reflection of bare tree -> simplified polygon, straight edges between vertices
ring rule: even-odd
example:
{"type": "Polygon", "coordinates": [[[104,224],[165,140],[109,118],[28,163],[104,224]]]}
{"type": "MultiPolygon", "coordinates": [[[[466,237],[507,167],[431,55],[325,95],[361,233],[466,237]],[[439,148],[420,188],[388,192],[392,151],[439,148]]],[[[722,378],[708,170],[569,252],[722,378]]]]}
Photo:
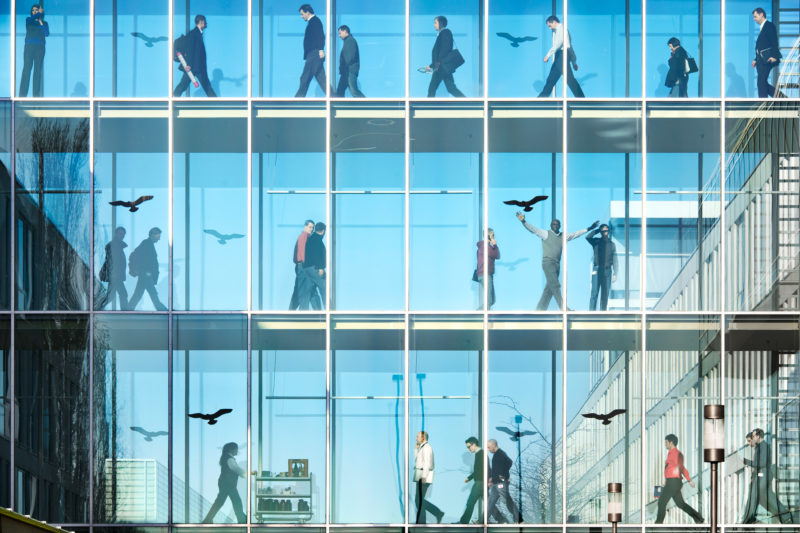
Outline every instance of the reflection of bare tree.
{"type": "Polygon", "coordinates": [[[17,214],[22,235],[19,247],[21,270],[18,286],[22,308],[47,309],[86,309],[89,278],[88,222],[90,205],[87,169],[89,141],[89,119],[68,119],[36,118],[23,121],[17,132],[18,145],[26,147],[27,151],[17,155],[17,214]]]}

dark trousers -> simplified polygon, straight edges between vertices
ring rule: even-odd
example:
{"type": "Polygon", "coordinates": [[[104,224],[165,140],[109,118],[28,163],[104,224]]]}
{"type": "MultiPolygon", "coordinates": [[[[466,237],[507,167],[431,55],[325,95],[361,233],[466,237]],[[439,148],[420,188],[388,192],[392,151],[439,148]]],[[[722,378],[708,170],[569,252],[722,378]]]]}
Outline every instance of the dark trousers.
{"type": "Polygon", "coordinates": [[[24,49],[24,60],[22,72],[20,78],[19,96],[23,97],[27,96],[30,79],[32,69],[33,71],[33,78],[32,97],[43,97],[43,60],[45,53],[45,46],[38,44],[25,44],[24,49]]]}
{"type": "Polygon", "coordinates": [[[746,515],[742,523],[754,523],[756,520],[756,516],[759,505],[766,509],[770,515],[778,517],[781,523],[793,523],[793,518],[792,514],[777,497],[773,491],[771,485],[772,480],[765,475],[759,476],[756,475],[752,477],[750,498],[746,507],[746,515]],[[756,503],[751,502],[752,497],[756,497],[756,503]],[[755,491],[752,483],[756,484],[755,491]]]}
{"type": "MultiPolygon", "coordinates": [[[[192,70],[193,74],[202,87],[208,97],[218,97],[212,87],[206,71],[196,71],[192,70]]],[[[182,95],[188,88],[191,81],[187,73],[183,72],[183,76],[173,91],[173,96],[177,97],[182,95]]]]}
{"type": "Polygon", "coordinates": [[[658,499],[657,516],[655,523],[659,524],[663,522],[669,500],[673,499],[677,507],[685,512],[697,523],[703,523],[703,517],[694,509],[685,502],[681,494],[682,482],[680,478],[668,478],[661,494],[658,499]]]}
{"type": "Polygon", "coordinates": [[[439,522],[444,514],[440,509],[429,501],[425,500],[425,495],[431,484],[429,483],[425,483],[421,480],[416,482],[417,488],[415,503],[417,508],[416,523],[419,524],[426,524],[426,517],[425,513],[429,512],[437,517],[437,522],[439,522]]]}
{"type": "Polygon", "coordinates": [[[427,97],[435,97],[437,89],[442,82],[444,82],[446,88],[449,93],[456,97],[465,97],[465,95],[456,87],[452,73],[443,73],[441,69],[437,69],[432,72],[432,75],[428,90],[427,97]]]}
{"type": "MultiPolygon", "coordinates": [[[[474,482],[469,494],[466,504],[466,508],[459,521],[462,524],[467,524],[472,516],[475,505],[482,496],[482,483],[474,482]]],[[[479,512],[479,516],[481,517],[480,521],[482,521],[482,512],[479,512]]]]}
{"type": "Polygon", "coordinates": [[[775,97],[776,93],[776,88],[769,83],[769,76],[772,68],[779,65],[779,61],[773,62],[772,63],[758,59],[756,62],[758,97],[761,98],[775,97]]]}
{"type": "Polygon", "coordinates": [[[238,523],[246,523],[246,515],[243,510],[243,504],[236,487],[220,487],[219,492],[216,498],[203,521],[203,523],[212,523],[215,516],[222,506],[227,498],[230,498],[232,506],[237,518],[238,523]]]}
{"type": "Polygon", "coordinates": [[[326,278],[320,275],[318,269],[312,267],[308,267],[303,269],[300,288],[299,305],[299,310],[309,310],[309,304],[313,310],[320,310],[325,306],[320,302],[324,301],[326,290],[326,278]],[[315,297],[318,290],[319,298],[315,297]]]}
{"type": "MultiPolygon", "coordinates": [[[[552,66],[544,87],[538,96],[543,97],[550,96],[557,82],[563,73],[563,65],[562,61],[563,54],[563,50],[559,50],[555,53],[552,66]]],[[[584,94],[577,80],[574,76],[571,64],[567,64],[567,84],[575,97],[584,97],[584,94]]]]}
{"type": "Polygon", "coordinates": [[[346,89],[349,88],[350,92],[353,97],[366,97],[358,88],[357,81],[358,74],[354,72],[349,72],[345,74],[340,74],[340,76],[337,88],[335,92],[335,96],[344,98],[346,89]]]}
{"type": "Polygon", "coordinates": [[[684,98],[688,97],[688,75],[679,79],[671,89],[670,92],[669,97],[680,97],[684,98]]]}
{"type": "Polygon", "coordinates": [[[522,523],[522,519],[517,507],[516,503],[511,496],[509,490],[509,485],[506,481],[500,484],[494,483],[489,489],[487,508],[487,513],[489,518],[493,518],[498,523],[507,523],[506,519],[497,507],[498,501],[502,498],[505,502],[508,509],[512,516],[512,522],[522,523]]]}
{"type": "Polygon", "coordinates": [[[326,81],[324,67],[324,60],[319,57],[319,51],[311,51],[305,61],[303,69],[301,74],[299,87],[294,97],[305,97],[312,79],[315,78],[324,94],[326,90],[326,81]]]}
{"type": "MultiPolygon", "coordinates": [[[[304,275],[302,263],[295,263],[295,271],[296,275],[294,287],[289,306],[289,310],[296,310],[299,308],[301,295],[303,289],[302,285],[304,279],[304,275]]],[[[321,301],[316,291],[313,291],[311,304],[314,309],[321,309],[321,301]]]]}
{"type": "Polygon", "coordinates": [[[115,293],[119,296],[120,310],[126,311],[129,310],[128,294],[123,280],[118,280],[116,281],[110,281],[105,294],[99,302],[96,302],[96,309],[101,310],[105,308],[108,304],[113,304],[115,293]]]}
{"type": "Polygon", "coordinates": [[[555,298],[557,304],[560,309],[564,308],[561,293],[561,287],[559,279],[560,262],[550,259],[546,259],[542,261],[542,267],[546,280],[546,285],[543,291],[537,306],[537,310],[547,310],[550,302],[551,298],[555,298]]]}
{"type": "Polygon", "coordinates": [[[160,301],[155,285],[155,280],[151,273],[142,273],[138,275],[137,284],[129,302],[129,309],[134,311],[145,291],[148,293],[155,308],[159,311],[166,311],[167,309],[165,305],[160,301]]]}
{"type": "Polygon", "coordinates": [[[609,292],[611,284],[612,272],[611,267],[607,268],[603,271],[601,271],[596,267],[593,268],[591,283],[590,310],[595,311],[597,306],[598,293],[600,293],[600,310],[604,311],[607,310],[609,292]]]}

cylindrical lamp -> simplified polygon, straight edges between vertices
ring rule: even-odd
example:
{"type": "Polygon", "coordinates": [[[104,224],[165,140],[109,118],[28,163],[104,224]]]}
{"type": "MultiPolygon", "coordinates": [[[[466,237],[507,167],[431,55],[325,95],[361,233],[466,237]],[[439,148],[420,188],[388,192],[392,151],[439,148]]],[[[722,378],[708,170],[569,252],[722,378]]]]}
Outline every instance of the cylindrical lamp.
{"type": "Polygon", "coordinates": [[[724,462],[724,405],[704,405],[704,433],[703,437],[704,457],[704,462],[715,463],[724,462]]]}
{"type": "Polygon", "coordinates": [[[614,524],[622,521],[623,502],[622,501],[622,483],[608,483],[608,500],[607,505],[608,521],[614,524]]]}

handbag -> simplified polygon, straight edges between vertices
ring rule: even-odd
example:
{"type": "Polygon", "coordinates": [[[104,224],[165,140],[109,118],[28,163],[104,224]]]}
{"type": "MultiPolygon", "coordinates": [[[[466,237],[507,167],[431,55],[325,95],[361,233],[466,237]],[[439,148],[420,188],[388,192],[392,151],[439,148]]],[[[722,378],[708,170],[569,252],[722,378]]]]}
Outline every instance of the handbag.
{"type": "Polygon", "coordinates": [[[685,72],[688,74],[695,73],[699,71],[697,64],[694,58],[690,57],[687,57],[685,61],[685,72]]]}
{"type": "Polygon", "coordinates": [[[440,64],[440,69],[444,69],[447,74],[451,74],[455,72],[455,70],[465,63],[465,61],[459,50],[456,48],[454,48],[444,57],[440,64]]]}

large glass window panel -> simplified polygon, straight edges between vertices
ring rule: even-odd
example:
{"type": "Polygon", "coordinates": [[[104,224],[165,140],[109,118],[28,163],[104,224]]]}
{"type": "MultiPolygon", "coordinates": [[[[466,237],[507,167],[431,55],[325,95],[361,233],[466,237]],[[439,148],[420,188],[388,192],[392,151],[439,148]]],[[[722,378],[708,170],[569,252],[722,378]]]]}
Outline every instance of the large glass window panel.
{"type": "Polygon", "coordinates": [[[0,318],[0,505],[6,508],[11,508],[10,492],[11,470],[11,450],[10,446],[11,438],[11,407],[10,388],[11,384],[10,367],[11,358],[10,345],[10,319],[6,316],[0,318]]]}
{"type": "Polygon", "coordinates": [[[84,104],[52,104],[38,106],[17,104],[15,116],[16,177],[15,181],[16,241],[16,308],[22,310],[79,310],[89,308],[89,288],[97,284],[90,281],[90,219],[89,132],[88,107],[84,104]]]}
{"type": "MultiPolygon", "coordinates": [[[[721,209],[720,188],[720,110],[718,104],[649,104],[647,111],[648,138],[647,143],[647,204],[645,210],[647,221],[647,277],[646,281],[647,307],[661,311],[695,311],[720,309],[720,233],[719,216],[721,209]]],[[[642,192],[636,190],[639,201],[642,192]]]]}
{"type": "MultiPolygon", "coordinates": [[[[11,0],[2,0],[0,3],[0,41],[7,50],[11,49],[12,43],[10,27],[11,25],[11,16],[10,12],[11,0]]],[[[4,54],[0,59],[0,96],[6,97],[10,96],[9,88],[11,85],[11,78],[12,74],[10,66],[10,54],[4,54]]]]}
{"type": "Polygon", "coordinates": [[[404,149],[405,111],[401,104],[370,108],[340,104],[334,108],[332,120],[332,223],[333,253],[331,259],[333,308],[341,310],[403,309],[405,302],[405,269],[404,236],[405,202],[405,162],[404,149]]]}
{"type": "Polygon", "coordinates": [[[579,68],[575,75],[579,78],[584,77],[581,86],[584,93],[591,97],[637,97],[641,95],[641,87],[642,39],[641,35],[642,19],[642,2],[623,0],[611,0],[604,2],[596,2],[592,0],[574,0],[568,3],[568,17],[567,26],[579,68]]]}
{"type": "MultiPolygon", "coordinates": [[[[340,0],[335,3],[335,19],[330,31],[332,58],[331,79],[332,87],[338,88],[341,81],[340,74],[340,56],[343,42],[338,35],[337,30],[341,25],[347,25],[358,44],[360,67],[358,74],[358,87],[362,93],[369,97],[402,97],[405,93],[405,2],[398,0],[387,0],[380,2],[368,0],[340,0]]],[[[348,88],[345,93],[338,96],[353,96],[348,88]]]]}
{"type": "Polygon", "coordinates": [[[481,240],[482,222],[483,139],[483,109],[481,105],[465,104],[450,106],[429,106],[418,104],[412,108],[410,171],[410,308],[417,310],[475,309],[478,302],[478,284],[473,282],[470,275],[475,263],[476,243],[481,240]]]}
{"type": "Polygon", "coordinates": [[[325,319],[319,316],[300,321],[270,317],[253,319],[251,336],[252,394],[251,428],[252,442],[252,470],[256,471],[251,492],[251,515],[255,523],[324,523],[326,518],[326,382],[325,319]]]}
{"type": "Polygon", "coordinates": [[[797,236],[800,231],[800,213],[797,208],[800,197],[800,155],[800,105],[792,101],[757,105],[745,103],[732,103],[726,107],[725,127],[726,177],[726,196],[724,203],[726,222],[725,232],[727,255],[725,259],[726,284],[725,288],[727,310],[743,311],[798,310],[800,285],[800,256],[797,236]]]}
{"type": "Polygon", "coordinates": [[[641,144],[641,106],[637,104],[571,104],[567,126],[567,200],[568,218],[566,226],[562,229],[566,236],[575,238],[575,242],[563,244],[568,248],[568,280],[569,308],[605,311],[639,309],[642,304],[639,290],[641,251],[641,144]],[[603,233],[604,228],[609,230],[608,237],[603,233]],[[592,228],[596,220],[601,224],[592,228]]]}
{"type": "Polygon", "coordinates": [[[247,455],[247,320],[240,316],[211,316],[194,315],[177,317],[173,323],[172,382],[172,454],[173,466],[172,487],[172,519],[178,523],[246,523],[248,474],[247,455]]]}
{"type": "Polygon", "coordinates": [[[331,454],[330,521],[336,523],[403,523],[405,516],[405,438],[404,429],[405,405],[403,319],[388,316],[381,319],[363,317],[337,318],[331,325],[331,454]],[[353,498],[354,487],[358,488],[359,498],[353,498]]]}
{"type": "Polygon", "coordinates": [[[410,4],[410,95],[414,97],[436,96],[440,97],[455,96],[478,97],[483,96],[483,5],[480,1],[449,2],[445,0],[412,0],[410,4]],[[446,29],[451,31],[442,35],[442,42],[446,44],[452,38],[454,48],[458,49],[464,60],[464,64],[457,68],[452,79],[453,87],[447,87],[446,83],[450,83],[446,76],[440,77],[443,81],[436,87],[431,87],[431,81],[436,73],[421,73],[417,69],[432,65],[432,51],[438,36],[437,31],[434,27],[434,18],[442,15],[447,19],[446,29]]]}
{"type": "MultiPolygon", "coordinates": [[[[499,254],[495,262],[495,272],[492,279],[495,295],[494,310],[534,310],[546,284],[541,261],[542,241],[524,227],[515,213],[523,213],[526,222],[536,227],[546,229],[561,210],[562,202],[562,106],[557,103],[530,104],[498,103],[491,106],[489,122],[489,227],[493,229],[499,254]],[[524,212],[524,207],[505,205],[505,201],[529,201],[539,196],[548,197],[533,204],[530,211],[524,212]]],[[[480,248],[472,253],[480,254],[480,248]]]]}
{"type": "Polygon", "coordinates": [[[641,372],[641,321],[637,318],[629,317],[603,318],[572,316],[569,322],[567,341],[567,388],[566,411],[567,435],[567,523],[601,523],[607,521],[607,495],[609,483],[623,483],[622,512],[622,522],[634,523],[641,522],[641,486],[642,460],[641,407],[642,403],[641,372]]]}
{"type": "Polygon", "coordinates": [[[297,247],[307,238],[306,221],[326,223],[326,165],[325,158],[326,142],[325,109],[321,104],[295,105],[276,103],[255,105],[253,109],[252,132],[252,204],[253,219],[252,266],[253,308],[272,310],[299,309],[302,277],[298,265],[297,247]]]}
{"type": "Polygon", "coordinates": [[[725,488],[727,495],[725,503],[725,521],[729,523],[792,523],[800,501],[800,481],[798,460],[800,445],[798,418],[800,411],[800,375],[798,368],[800,353],[800,324],[797,316],[729,316],[726,326],[726,453],[725,488]]]}
{"type": "Polygon", "coordinates": [[[39,5],[46,10],[42,15],[40,8],[34,15],[32,7],[33,3],[25,0],[15,0],[16,12],[15,30],[16,34],[16,87],[18,96],[51,97],[89,97],[90,5],[88,0],[60,1],[39,5]]]}
{"type": "Polygon", "coordinates": [[[15,326],[14,396],[16,415],[14,462],[15,496],[15,510],[39,520],[55,523],[89,523],[89,453],[91,392],[89,388],[88,336],[89,324],[85,317],[76,315],[40,316],[16,319],[15,326]]]}
{"type": "Polygon", "coordinates": [[[0,271],[0,309],[8,309],[10,305],[11,259],[11,247],[13,242],[11,230],[11,188],[12,184],[11,169],[12,162],[11,149],[11,135],[12,131],[11,108],[11,102],[2,102],[0,106],[0,237],[0,271]]]}
{"type": "MultiPolygon", "coordinates": [[[[712,97],[720,95],[720,30],[721,2],[713,0],[688,0],[679,2],[647,2],[647,33],[646,72],[647,96],[666,97],[670,95],[671,88],[666,86],[671,51],[667,43],[673,37],[678,39],[683,50],[696,61],[699,71],[688,76],[688,97],[712,97]]],[[[730,79],[731,72],[726,72],[730,79]]]]}
{"type": "Polygon", "coordinates": [[[105,97],[155,97],[167,95],[168,77],[169,71],[167,65],[170,43],[168,32],[168,4],[154,0],[124,0],[115,2],[100,2],[95,5],[95,40],[94,51],[95,67],[94,71],[95,95],[105,97]]]}
{"type": "Polygon", "coordinates": [[[169,199],[168,181],[169,163],[168,154],[168,108],[163,104],[100,103],[96,107],[95,129],[94,262],[95,274],[103,288],[95,293],[94,309],[121,310],[159,310],[169,302],[168,221],[169,199]],[[159,241],[156,230],[161,230],[159,241]]]}
{"type": "Polygon", "coordinates": [[[174,195],[173,212],[173,308],[191,310],[230,310],[245,309],[247,305],[247,118],[248,110],[243,103],[227,103],[222,105],[184,104],[175,107],[173,127],[174,143],[173,166],[174,195]]]}
{"type": "MultiPolygon", "coordinates": [[[[301,3],[286,2],[282,0],[252,0],[252,37],[253,85],[252,94],[256,96],[291,97],[295,95],[298,89],[305,61],[303,43],[307,24],[301,17],[299,10],[301,3]]],[[[315,15],[322,22],[323,32],[327,33],[327,23],[326,2],[310,2],[315,15]]],[[[310,97],[326,97],[326,90],[318,85],[317,81],[312,79],[306,95],[310,97]]],[[[328,44],[325,60],[325,68],[327,74],[327,60],[330,49],[328,44]]],[[[329,38],[338,38],[333,27],[329,38]]],[[[361,38],[358,43],[363,47],[367,43],[361,38]]],[[[359,30],[351,26],[352,31],[357,35],[359,30]]]]}
{"type": "MultiPolygon", "coordinates": [[[[542,317],[535,320],[509,316],[492,317],[489,324],[488,438],[496,441],[498,446],[512,461],[508,491],[513,503],[509,504],[501,487],[497,488],[497,514],[492,512],[492,506],[486,509],[489,523],[507,521],[514,524],[520,516],[514,516],[515,508],[521,511],[521,522],[539,524],[560,523],[562,519],[562,460],[561,447],[562,425],[562,320],[555,317],[542,317]]],[[[491,461],[498,457],[494,451],[491,461]]]]}
{"type": "Polygon", "coordinates": [[[246,0],[201,0],[193,2],[175,0],[174,6],[173,30],[175,34],[172,39],[186,34],[194,42],[201,38],[205,49],[205,65],[200,54],[196,65],[192,65],[191,51],[186,59],[201,88],[196,88],[188,79],[182,80],[183,72],[176,67],[181,63],[173,62],[173,95],[180,88],[184,89],[177,96],[204,96],[242,97],[247,95],[248,19],[247,15],[248,7],[246,0]],[[198,29],[196,20],[199,15],[205,16],[205,25],[201,35],[189,33],[198,29]],[[211,94],[205,87],[211,88],[211,94]]]}
{"type": "Polygon", "coordinates": [[[476,520],[482,524],[484,515],[483,495],[485,475],[483,461],[487,449],[482,429],[482,393],[485,388],[482,377],[483,354],[483,323],[479,320],[458,320],[447,317],[415,317],[411,325],[409,355],[409,432],[408,437],[409,471],[409,508],[408,519],[410,523],[458,522],[465,524],[476,520]],[[434,451],[434,480],[424,491],[415,478],[418,469],[425,467],[424,456],[416,458],[419,449],[417,435],[423,430],[428,436],[428,444],[434,451]],[[477,446],[470,449],[464,442],[471,437],[477,439],[477,446]]]}
{"type": "MultiPolygon", "coordinates": [[[[530,2],[522,3],[511,0],[497,0],[490,3],[488,56],[489,66],[489,92],[491,97],[534,97],[541,91],[553,63],[544,64],[542,60],[552,46],[552,33],[544,21],[553,14],[563,21],[563,2],[530,2]],[[556,6],[556,12],[552,12],[553,6],[556,6]],[[519,68],[524,64],[526,68],[519,68]]],[[[561,80],[556,86],[556,94],[561,95],[561,80]]],[[[576,75],[580,83],[583,73],[579,71],[576,75]]]]}
{"type": "Polygon", "coordinates": [[[652,315],[647,322],[644,377],[646,388],[645,408],[646,448],[642,467],[645,498],[644,522],[662,521],[668,524],[690,524],[699,519],[709,517],[710,475],[708,464],[703,462],[703,405],[720,403],[720,326],[718,317],[685,315],[681,316],[652,315]],[[681,462],[676,453],[681,453],[686,472],[682,478],[673,478],[664,484],[666,471],[665,462],[670,462],[670,478],[675,474],[676,463],[681,462]],[[671,496],[679,493],[688,507],[680,510],[671,496]],[[668,443],[677,445],[678,452],[669,453],[668,443]],[[659,504],[665,507],[659,512],[659,504]]]}
{"type": "Polygon", "coordinates": [[[94,440],[95,473],[93,481],[94,501],[94,523],[167,523],[169,509],[168,486],[168,427],[168,325],[166,317],[97,315],[94,322],[94,440]]]}

